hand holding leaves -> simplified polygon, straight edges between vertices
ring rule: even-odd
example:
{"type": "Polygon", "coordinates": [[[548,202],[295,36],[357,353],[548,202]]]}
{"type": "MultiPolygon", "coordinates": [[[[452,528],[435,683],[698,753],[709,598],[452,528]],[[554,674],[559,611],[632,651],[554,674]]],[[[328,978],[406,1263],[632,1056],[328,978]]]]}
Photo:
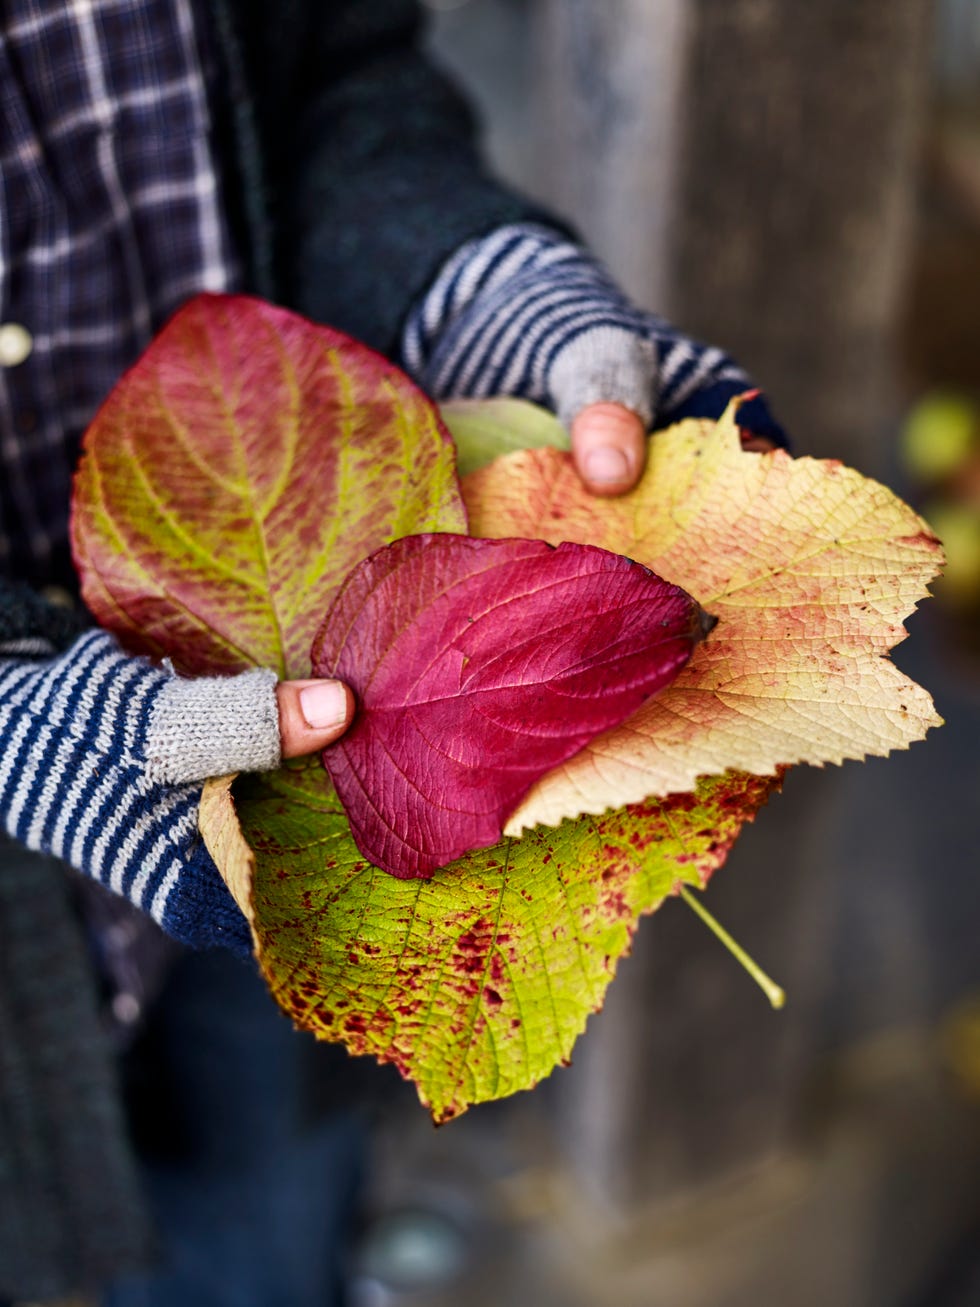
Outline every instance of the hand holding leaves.
{"type": "MultiPolygon", "coordinates": [[[[632,495],[600,502],[584,495],[565,452],[514,453],[463,478],[471,530],[482,536],[578,543],[551,558],[619,555],[608,587],[654,568],[676,599],[680,585],[722,620],[690,658],[692,606],[671,610],[668,660],[678,679],[623,722],[657,682],[629,642],[643,627],[622,627],[622,663],[611,695],[590,694],[610,612],[604,588],[586,620],[577,598],[528,641],[538,583],[511,591],[533,605],[477,674],[469,639],[483,612],[441,597],[441,572],[418,563],[445,548],[411,541],[386,549],[404,536],[466,530],[451,442],[425,398],[389,364],[351,342],[257,301],[202,296],[179,314],[109,400],[87,437],[75,508],[75,547],[89,606],[132,647],[169,656],[188,670],[232,670],[255,661],[295,677],[309,674],[305,654],[334,599],[317,669],[352,679],[360,665],[385,693],[365,716],[376,759],[366,763],[357,729],[336,746],[338,788],[351,784],[383,814],[371,859],[414,848],[420,821],[431,822],[434,862],[493,838],[519,794],[509,785],[523,763],[494,760],[494,798],[468,804],[481,830],[453,844],[462,775],[497,730],[519,737],[528,719],[550,727],[523,732],[531,749],[561,741],[534,761],[545,773],[510,817],[507,830],[569,819],[461,856],[426,879],[395,880],[364,859],[330,780],[308,762],[235,786],[211,787],[201,821],[234,894],[252,921],[259,961],[279,1002],[301,1025],[400,1067],[441,1120],[478,1101],[529,1086],[567,1056],[627,947],[639,913],[655,909],[679,882],[702,886],[792,761],[826,762],[905,746],[937,721],[927,697],[884,658],[937,566],[939,547],[915,514],[883,488],[833,464],[742,452],[734,423],[686,423],[651,439],[649,471],[632,495]],[[519,692],[513,708],[478,711],[472,737],[428,715],[436,699],[452,699],[495,669],[519,692]],[[528,713],[521,659],[550,694],[555,678],[576,709],[528,713]],[[421,816],[415,797],[426,788],[437,809],[453,793],[452,820],[421,816]],[[563,629],[586,642],[563,664],[563,629]],[[444,770],[419,759],[422,739],[444,770]],[[585,748],[576,733],[583,707],[585,748]]],[[[561,444],[553,430],[516,438],[527,406],[507,405],[508,443],[561,444]]],[[[476,423],[490,446],[500,405],[476,423]]],[[[466,451],[468,413],[451,417],[457,439],[466,451]]],[[[478,541],[447,547],[469,558],[478,541]]]]}

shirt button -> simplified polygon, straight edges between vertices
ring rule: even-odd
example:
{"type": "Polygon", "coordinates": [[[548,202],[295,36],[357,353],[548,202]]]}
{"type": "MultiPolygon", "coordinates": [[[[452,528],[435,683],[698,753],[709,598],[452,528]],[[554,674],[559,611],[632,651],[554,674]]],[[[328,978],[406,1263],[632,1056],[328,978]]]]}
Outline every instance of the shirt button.
{"type": "Polygon", "coordinates": [[[132,1025],[141,1017],[142,1007],[136,996],[131,993],[123,991],[116,994],[112,1000],[111,1007],[113,1015],[118,1022],[123,1025],[132,1025]]]}
{"type": "Polygon", "coordinates": [[[0,323],[0,367],[16,367],[28,358],[33,348],[33,338],[30,332],[21,324],[14,322],[0,323]]]}

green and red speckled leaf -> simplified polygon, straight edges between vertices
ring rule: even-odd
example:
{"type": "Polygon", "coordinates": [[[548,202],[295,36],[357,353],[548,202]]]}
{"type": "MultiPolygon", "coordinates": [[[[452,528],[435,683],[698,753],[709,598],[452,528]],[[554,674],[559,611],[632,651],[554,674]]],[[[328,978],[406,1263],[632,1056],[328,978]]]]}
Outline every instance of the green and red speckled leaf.
{"type": "MultiPolygon", "coordinates": [[[[750,820],[779,781],[736,774],[700,782],[695,792],[593,818],[585,817],[465,856],[427,880],[396,880],[361,859],[339,803],[319,763],[306,759],[269,776],[237,778],[233,794],[245,839],[222,851],[223,867],[253,921],[259,963],[278,1002],[299,1027],[395,1066],[414,1084],[436,1121],[446,1121],[469,1106],[531,1087],[569,1057],[590,1013],[599,1009],[620,957],[627,951],[639,915],[654,910],[680,881],[700,887],[722,862],[745,820],[750,820]]],[[[202,827],[224,839],[234,824],[227,786],[211,789],[202,827]]]]}
{"type": "Polygon", "coordinates": [[[719,424],[687,421],[651,437],[647,470],[633,493],[611,501],[586,494],[566,454],[546,447],[503,457],[464,478],[463,489],[474,535],[587,541],[630,556],[687,590],[718,619],[718,626],[670,687],[621,726],[597,738],[535,785],[504,828],[515,836],[524,828],[691,788],[698,777],[733,769],[764,775],[800,762],[821,765],[907,747],[940,722],[929,695],[888,661],[887,652],[907,634],[903,625],[943,563],[940,544],[920,517],[888,489],[835,462],[743,451],[732,407],[719,424]]]}
{"type": "Polygon", "coordinates": [[[180,310],[110,395],[86,434],[73,503],[72,542],[86,602],[98,621],[133,650],[168,657],[185,673],[230,672],[254,664],[276,668],[284,677],[309,675],[309,647],[325,611],[350,568],[375,549],[403,535],[427,531],[466,531],[451,443],[431,403],[399,370],[365,346],[274,306],[247,297],[201,295],[180,310]]]}
{"type": "Polygon", "coordinates": [[[536,778],[579,750],[591,737],[623,720],[676,677],[707,629],[702,612],[686,593],[618,554],[580,544],[549,545],[537,540],[482,540],[444,534],[406,537],[378,551],[352,571],[313,642],[314,675],[342,680],[354,689],[359,709],[353,726],[321,755],[349,818],[355,842],[367,860],[399,877],[426,876],[469,851],[498,843],[504,819],[536,778]]]}

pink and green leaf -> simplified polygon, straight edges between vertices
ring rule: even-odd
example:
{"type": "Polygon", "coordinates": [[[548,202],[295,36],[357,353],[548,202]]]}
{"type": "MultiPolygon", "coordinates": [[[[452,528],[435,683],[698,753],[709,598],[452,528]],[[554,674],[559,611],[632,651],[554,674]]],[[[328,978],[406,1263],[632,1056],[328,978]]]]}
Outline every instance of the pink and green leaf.
{"type": "Polygon", "coordinates": [[[376,353],[336,332],[252,298],[204,295],[193,299],[174,317],[112,392],[86,434],[73,502],[73,544],[86,602],[98,620],[133,650],[168,657],[186,673],[232,672],[255,663],[292,677],[309,675],[309,646],[325,611],[352,566],[381,546],[408,533],[467,530],[455,474],[454,449],[430,401],[399,371],[376,353]]]}

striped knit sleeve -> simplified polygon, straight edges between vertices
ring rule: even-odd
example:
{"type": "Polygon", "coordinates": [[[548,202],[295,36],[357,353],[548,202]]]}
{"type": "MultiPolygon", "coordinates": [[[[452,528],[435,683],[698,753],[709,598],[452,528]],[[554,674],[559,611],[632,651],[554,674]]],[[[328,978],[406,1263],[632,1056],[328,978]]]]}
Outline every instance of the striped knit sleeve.
{"type": "Polygon", "coordinates": [[[129,657],[102,631],[90,631],[59,658],[43,660],[23,656],[44,651],[18,647],[18,641],[0,642],[0,819],[9,834],[27,847],[57,856],[149,913],[170,935],[193,946],[223,945],[245,955],[250,952],[249,928],[222,881],[196,830],[201,783],[208,776],[245,768],[262,769],[279,765],[279,730],[272,672],[252,671],[236,677],[184,680],[141,659],[129,657]]]}
{"type": "MultiPolygon", "coordinates": [[[[518,223],[463,245],[445,265],[407,320],[402,342],[402,359],[407,370],[434,398],[508,396],[523,398],[552,408],[566,425],[587,405],[601,400],[622,403],[640,415],[648,426],[660,427],[687,417],[719,417],[732,397],[755,388],[744,370],[720,349],[698,343],[676,331],[666,320],[636,308],[586,250],[545,227],[518,223]]],[[[739,421],[754,433],[785,446],[786,439],[761,396],[742,406],[739,421]]]]}

